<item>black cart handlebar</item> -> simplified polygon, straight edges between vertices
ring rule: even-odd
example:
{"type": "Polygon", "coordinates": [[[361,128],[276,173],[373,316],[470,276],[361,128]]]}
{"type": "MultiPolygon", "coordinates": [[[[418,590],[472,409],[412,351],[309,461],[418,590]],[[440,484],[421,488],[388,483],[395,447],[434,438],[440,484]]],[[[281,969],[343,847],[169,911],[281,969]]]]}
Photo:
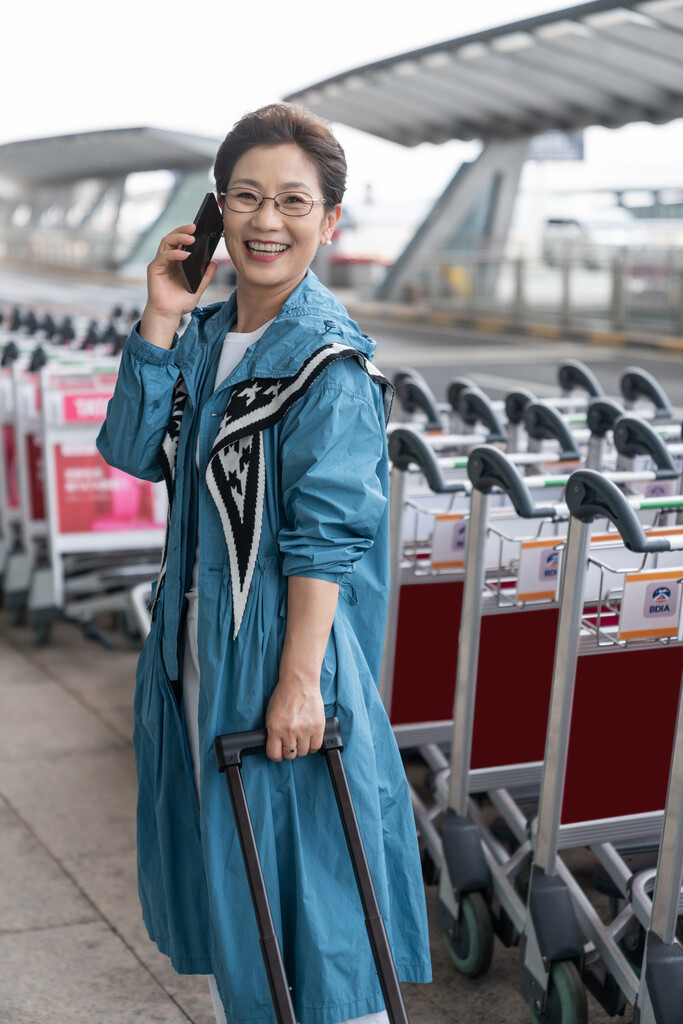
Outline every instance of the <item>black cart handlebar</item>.
{"type": "Polygon", "coordinates": [[[565,499],[572,516],[585,522],[591,522],[597,518],[608,518],[617,529],[626,547],[636,553],[652,553],[672,550],[669,538],[647,538],[641,524],[623,492],[613,482],[594,470],[577,470],[571,477],[566,488],[565,499]]]}
{"type": "Polygon", "coordinates": [[[524,425],[528,435],[536,440],[556,440],[560,446],[560,461],[576,461],[581,459],[581,455],[574,438],[568,426],[557,411],[553,408],[538,402],[532,402],[526,408],[524,414],[524,425]]]}
{"type": "Polygon", "coordinates": [[[558,370],[558,378],[559,384],[563,391],[570,393],[575,390],[583,390],[592,398],[602,397],[605,392],[592,370],[579,360],[570,360],[560,366],[558,370]]]}
{"type": "Polygon", "coordinates": [[[622,394],[627,402],[636,402],[640,397],[651,401],[654,407],[654,419],[673,419],[673,410],[668,397],[659,383],[653,376],[646,371],[637,367],[627,367],[620,378],[620,386],[622,394]]]}
{"type": "Polygon", "coordinates": [[[678,477],[679,473],[671,454],[664,441],[653,429],[650,424],[634,416],[622,416],[613,424],[613,433],[615,446],[619,454],[632,458],[638,455],[647,455],[654,461],[657,468],[657,478],[662,479],[673,479],[678,477]]]}
{"type": "Polygon", "coordinates": [[[462,493],[467,489],[463,481],[455,481],[447,482],[432,449],[416,431],[406,427],[398,427],[389,435],[388,446],[389,457],[393,465],[400,470],[407,470],[410,465],[417,465],[425,477],[433,493],[462,493]]]}
{"type": "Polygon", "coordinates": [[[518,515],[524,518],[556,518],[557,512],[555,506],[537,506],[534,502],[530,491],[516,467],[502,452],[493,447],[479,446],[471,452],[468,462],[468,474],[473,486],[482,493],[488,494],[495,488],[502,490],[509,496],[518,515]]]}

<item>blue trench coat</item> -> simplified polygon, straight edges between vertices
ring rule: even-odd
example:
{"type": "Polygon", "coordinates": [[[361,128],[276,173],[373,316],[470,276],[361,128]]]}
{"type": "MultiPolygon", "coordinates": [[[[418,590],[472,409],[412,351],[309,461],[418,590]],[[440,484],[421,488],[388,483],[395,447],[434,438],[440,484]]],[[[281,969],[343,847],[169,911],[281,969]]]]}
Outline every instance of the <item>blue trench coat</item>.
{"type": "MultiPolygon", "coordinates": [[[[117,385],[97,444],[107,462],[141,479],[162,479],[157,457],[170,418],[172,389],[180,370],[190,395],[181,423],[165,576],[137,673],[134,741],[139,784],[137,827],[139,893],[148,934],[180,973],[214,973],[229,1023],[273,1024],[274,1018],[227,788],[215,765],[212,743],[217,734],[262,727],[267,704],[275,686],[286,625],[288,575],[307,576],[338,582],[341,592],[320,678],[326,714],[339,716],[346,746],[343,756],[370,865],[401,981],[425,982],[431,979],[425,906],[415,829],[402,763],[377,688],[388,596],[388,471],[382,392],[354,357],[330,365],[279,422],[263,431],[266,474],[262,530],[253,580],[237,638],[233,637],[231,582],[220,516],[195,461],[204,469],[233,385],[250,378],[292,376],[310,354],[332,341],[356,348],[370,358],[375,347],[310,270],[269,328],[212,396],[221,342],[235,314],[235,299],[196,310],[186,331],[169,352],[148,344],[134,330],[123,351],[117,385]],[[177,698],[184,601],[199,535],[200,805],[196,798],[177,698]]],[[[300,1024],[330,1024],[382,1010],[383,1002],[330,781],[322,756],[311,756],[277,764],[260,755],[244,761],[243,775],[275,922],[300,1024]]]]}

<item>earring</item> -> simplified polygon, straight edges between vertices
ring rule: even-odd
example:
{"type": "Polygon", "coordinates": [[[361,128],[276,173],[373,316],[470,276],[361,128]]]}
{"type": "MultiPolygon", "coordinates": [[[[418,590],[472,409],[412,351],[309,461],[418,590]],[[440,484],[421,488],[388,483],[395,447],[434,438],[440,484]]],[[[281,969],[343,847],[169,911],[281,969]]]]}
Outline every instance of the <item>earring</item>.
{"type": "Polygon", "coordinates": [[[327,240],[323,242],[321,239],[321,244],[324,245],[331,245],[332,243],[331,237],[330,239],[329,237],[327,240]]]}

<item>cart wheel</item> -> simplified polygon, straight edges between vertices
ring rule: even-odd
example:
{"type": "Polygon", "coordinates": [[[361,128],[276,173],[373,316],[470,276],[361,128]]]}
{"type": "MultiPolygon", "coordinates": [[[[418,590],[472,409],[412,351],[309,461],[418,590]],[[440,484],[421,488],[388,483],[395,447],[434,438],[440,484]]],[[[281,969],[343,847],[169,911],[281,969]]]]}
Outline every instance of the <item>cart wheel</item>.
{"type": "Polygon", "coordinates": [[[36,644],[42,646],[46,645],[50,642],[52,635],[52,622],[44,622],[33,627],[33,633],[36,644]]]}
{"type": "Polygon", "coordinates": [[[641,972],[646,940],[646,932],[638,922],[635,922],[633,927],[624,935],[620,943],[626,957],[636,973],[639,977],[641,972]]]}
{"type": "Polygon", "coordinates": [[[488,971],[492,960],[494,939],[493,926],[489,909],[483,895],[479,892],[464,894],[461,899],[459,920],[455,937],[447,936],[447,942],[450,955],[458,971],[468,977],[476,977],[488,971]]]}
{"type": "Polygon", "coordinates": [[[559,961],[552,964],[545,1012],[542,1013],[532,1007],[532,1017],[535,1024],[587,1024],[588,1014],[586,992],[577,968],[571,961],[559,961]]]}

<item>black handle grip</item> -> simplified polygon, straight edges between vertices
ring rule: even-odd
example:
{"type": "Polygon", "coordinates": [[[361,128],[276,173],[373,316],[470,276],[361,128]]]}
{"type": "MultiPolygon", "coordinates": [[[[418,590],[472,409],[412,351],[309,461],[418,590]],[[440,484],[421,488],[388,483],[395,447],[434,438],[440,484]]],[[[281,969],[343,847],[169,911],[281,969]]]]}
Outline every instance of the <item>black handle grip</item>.
{"type": "Polygon", "coordinates": [[[508,494],[518,515],[525,518],[555,517],[555,506],[536,506],[525,482],[514,464],[498,449],[486,446],[479,446],[471,452],[468,462],[468,474],[473,486],[483,493],[488,494],[495,487],[508,494]]]}
{"type": "Polygon", "coordinates": [[[530,437],[540,440],[556,440],[560,446],[560,461],[580,460],[581,455],[571,431],[558,412],[553,408],[537,401],[527,406],[524,415],[524,422],[525,428],[530,437]]]}
{"type": "Polygon", "coordinates": [[[461,392],[467,389],[474,390],[478,390],[477,386],[470,378],[457,378],[450,381],[447,388],[446,400],[455,412],[459,412],[459,400],[461,392]]]}
{"type": "Polygon", "coordinates": [[[29,372],[38,372],[43,366],[47,364],[48,360],[47,354],[42,346],[38,345],[32,354],[28,367],[29,372]]]}
{"type": "Polygon", "coordinates": [[[505,398],[505,408],[507,417],[509,422],[514,425],[518,425],[522,423],[524,418],[524,414],[528,405],[537,401],[537,396],[531,392],[524,389],[519,389],[508,394],[505,398]]]}
{"type": "Polygon", "coordinates": [[[657,467],[657,477],[663,479],[673,479],[679,477],[679,472],[665,443],[649,424],[633,416],[621,416],[614,425],[614,441],[617,452],[631,459],[637,455],[648,455],[655,463],[657,467]]]}
{"type": "Polygon", "coordinates": [[[604,390],[592,370],[579,360],[570,360],[560,366],[558,370],[558,378],[560,387],[567,393],[579,389],[584,391],[591,397],[595,398],[604,396],[604,390]]]}
{"type": "Polygon", "coordinates": [[[603,438],[608,431],[612,430],[617,419],[624,415],[624,410],[619,404],[609,398],[595,398],[588,406],[586,417],[587,426],[593,436],[603,438]]]}
{"type": "Polygon", "coordinates": [[[620,385],[621,391],[626,401],[634,402],[640,398],[644,398],[652,402],[655,412],[655,419],[673,419],[673,410],[668,397],[659,383],[650,373],[637,367],[627,367],[621,376],[620,385]]]}
{"type": "Polygon", "coordinates": [[[651,553],[669,550],[670,546],[668,539],[648,539],[639,520],[622,491],[612,481],[593,470],[578,470],[570,477],[566,490],[565,498],[571,514],[580,520],[591,522],[596,518],[607,518],[614,524],[628,549],[637,553],[651,553]]]}
{"type": "Polygon", "coordinates": [[[507,434],[496,413],[489,398],[484,393],[477,389],[465,388],[460,391],[458,410],[464,422],[471,426],[481,423],[488,431],[487,443],[504,443],[507,438],[507,434]]]}
{"type": "Polygon", "coordinates": [[[19,357],[20,353],[19,347],[17,345],[14,341],[10,341],[4,346],[0,360],[0,366],[5,367],[11,366],[12,363],[19,357]]]}
{"type": "Polygon", "coordinates": [[[436,399],[428,384],[417,371],[407,367],[401,369],[394,375],[393,382],[396,396],[404,410],[409,413],[421,411],[427,416],[427,429],[442,430],[443,426],[436,399]]]}
{"type": "MultiPolygon", "coordinates": [[[[267,741],[267,730],[263,729],[220,735],[214,739],[214,750],[219,771],[223,772],[230,765],[240,765],[244,756],[261,752],[265,748],[267,741]]],[[[332,716],[326,723],[321,753],[333,749],[343,750],[343,744],[339,719],[332,716]]]]}
{"type": "Polygon", "coordinates": [[[433,493],[457,493],[466,490],[464,483],[460,481],[447,482],[439,465],[432,449],[416,431],[406,427],[399,427],[390,433],[388,443],[388,451],[389,457],[394,466],[401,470],[407,470],[411,464],[417,465],[424,475],[433,493]]]}

